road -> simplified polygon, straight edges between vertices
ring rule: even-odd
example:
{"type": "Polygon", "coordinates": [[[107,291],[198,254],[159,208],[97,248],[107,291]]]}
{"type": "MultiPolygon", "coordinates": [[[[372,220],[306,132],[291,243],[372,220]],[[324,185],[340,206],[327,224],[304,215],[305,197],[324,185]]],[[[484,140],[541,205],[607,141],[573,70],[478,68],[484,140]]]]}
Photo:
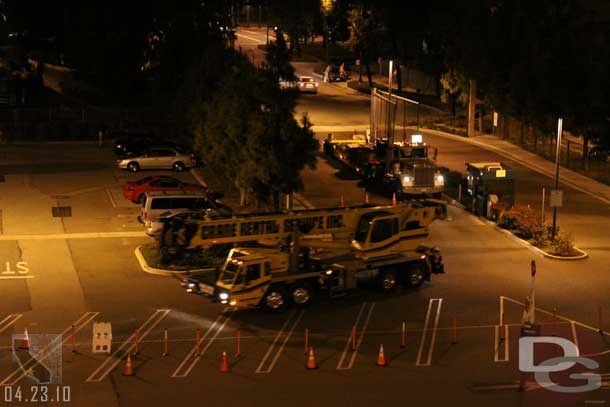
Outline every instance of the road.
{"type": "MultiPolygon", "coordinates": [[[[230,312],[199,297],[186,294],[174,279],[143,273],[133,253],[137,246],[149,242],[135,219],[139,208],[121,197],[120,186],[128,179],[142,177],[115,170],[110,147],[69,144],[0,145],[1,162],[0,205],[2,216],[0,240],[0,385],[12,388],[30,386],[11,354],[11,334],[63,333],[63,386],[70,386],[72,406],[125,406],[200,403],[208,405],[308,405],[363,406],[382,403],[401,403],[437,405],[506,406],[579,405],[610,402],[608,334],[598,334],[598,306],[605,312],[603,319],[609,325],[608,274],[608,207],[586,195],[566,188],[567,204],[560,214],[560,226],[575,233],[577,244],[590,253],[590,259],[578,262],[559,262],[542,258],[521,243],[458,208],[450,207],[450,219],[432,224],[428,241],[442,248],[448,274],[436,275],[419,290],[404,289],[387,296],[367,288],[340,300],[321,299],[308,308],[272,314],[257,310],[230,312]],[[537,261],[537,317],[545,333],[578,341],[582,355],[597,359],[604,382],[602,390],[568,396],[537,387],[529,374],[525,392],[517,392],[518,337],[524,298],[530,290],[530,260],[537,261]],[[91,353],[93,321],[112,322],[113,345],[110,355],[91,353]],[[308,328],[320,369],[305,370],[304,331],[308,328]],[[125,354],[134,352],[137,330],[139,354],[133,357],[135,376],[122,376],[125,354]],[[52,206],[71,206],[72,217],[53,218],[52,206]],[[219,373],[220,353],[227,351],[232,373],[219,373]],[[386,367],[374,366],[382,343],[390,364],[386,367]],[[357,350],[351,351],[351,330],[356,325],[357,350]],[[406,347],[401,347],[401,323],[406,323],[406,347]],[[197,328],[202,336],[198,357],[195,341],[197,328]],[[165,331],[168,337],[168,356],[163,356],[165,331]],[[240,357],[235,356],[239,329],[240,357]]],[[[336,84],[322,84],[318,95],[302,95],[298,106],[317,126],[354,126],[365,129],[368,99],[336,84]]],[[[364,194],[356,179],[347,179],[335,163],[320,159],[316,170],[306,170],[304,198],[316,207],[336,205],[342,195],[347,204],[363,202],[364,194]]],[[[439,164],[462,171],[466,161],[503,159],[478,147],[424,133],[431,144],[439,147],[439,164]]],[[[519,201],[536,205],[541,188],[551,180],[516,162],[510,162],[520,174],[519,201]]],[[[387,198],[370,194],[372,202],[387,202],[387,198]]],[[[182,173],[180,179],[193,181],[189,173],[182,173]]],[[[542,352],[556,352],[556,348],[543,347],[542,352]]],[[[306,73],[310,65],[296,66],[306,73]]]]}

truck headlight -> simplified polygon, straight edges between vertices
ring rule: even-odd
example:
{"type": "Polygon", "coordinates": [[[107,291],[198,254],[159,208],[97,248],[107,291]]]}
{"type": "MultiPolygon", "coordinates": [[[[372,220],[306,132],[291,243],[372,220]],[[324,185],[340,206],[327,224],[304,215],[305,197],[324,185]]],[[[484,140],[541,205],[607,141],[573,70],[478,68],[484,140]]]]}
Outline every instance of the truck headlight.
{"type": "Polygon", "coordinates": [[[403,179],[404,182],[407,183],[412,182],[412,177],[410,176],[404,176],[403,179]]]}
{"type": "Polygon", "coordinates": [[[219,299],[223,301],[224,301],[228,300],[229,296],[229,294],[224,292],[219,294],[219,299]]]}
{"type": "Polygon", "coordinates": [[[442,175],[437,175],[436,178],[438,183],[444,183],[444,176],[442,175]]]}

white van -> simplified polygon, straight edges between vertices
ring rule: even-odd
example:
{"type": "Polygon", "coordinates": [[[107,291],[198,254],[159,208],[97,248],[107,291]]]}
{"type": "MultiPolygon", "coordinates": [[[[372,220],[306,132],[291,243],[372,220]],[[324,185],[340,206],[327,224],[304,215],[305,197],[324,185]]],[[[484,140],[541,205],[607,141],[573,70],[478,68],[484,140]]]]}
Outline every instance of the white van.
{"type": "Polygon", "coordinates": [[[162,216],[178,209],[199,210],[203,211],[213,209],[219,212],[224,216],[231,216],[231,209],[214,200],[210,199],[207,192],[179,191],[150,191],[145,194],[146,198],[142,204],[141,213],[138,219],[145,227],[148,234],[154,234],[153,223],[159,220],[162,216]]]}

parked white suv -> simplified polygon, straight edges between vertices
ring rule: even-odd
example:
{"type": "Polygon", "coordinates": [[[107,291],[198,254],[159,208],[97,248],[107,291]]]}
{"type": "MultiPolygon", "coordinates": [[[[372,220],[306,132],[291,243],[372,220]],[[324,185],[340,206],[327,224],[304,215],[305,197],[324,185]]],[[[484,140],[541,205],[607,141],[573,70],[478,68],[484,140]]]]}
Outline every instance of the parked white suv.
{"type": "Polygon", "coordinates": [[[211,199],[207,192],[177,191],[150,191],[145,194],[146,198],[142,204],[141,213],[138,219],[145,226],[147,234],[154,236],[162,226],[160,219],[166,217],[171,214],[176,214],[182,211],[213,211],[213,215],[219,217],[228,217],[232,216],[232,210],[218,201],[211,199]]]}
{"type": "Polygon", "coordinates": [[[193,167],[197,164],[194,155],[188,152],[184,152],[179,149],[167,147],[152,147],[140,156],[126,158],[117,160],[116,164],[119,169],[126,169],[132,172],[136,172],[140,170],[151,169],[172,169],[178,172],[182,171],[187,168],[193,167]]]}

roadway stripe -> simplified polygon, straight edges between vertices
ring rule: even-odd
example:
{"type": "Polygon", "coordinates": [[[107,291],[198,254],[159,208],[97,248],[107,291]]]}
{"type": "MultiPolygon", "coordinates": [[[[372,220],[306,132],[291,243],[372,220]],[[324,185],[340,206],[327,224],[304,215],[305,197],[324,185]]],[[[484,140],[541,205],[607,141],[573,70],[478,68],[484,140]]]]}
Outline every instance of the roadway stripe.
{"type": "Polygon", "coordinates": [[[346,358],[347,353],[350,348],[353,341],[352,335],[348,336],[348,338],[341,357],[337,365],[336,370],[347,370],[352,368],[359,348],[363,340],[364,335],[366,331],[374,308],[376,303],[374,302],[370,304],[364,302],[361,307],[358,314],[354,325],[358,328],[360,320],[367,305],[369,306],[369,308],[367,316],[360,331],[360,334],[357,340],[355,349],[353,349],[347,366],[343,366],[343,363],[346,358]]]}
{"type": "Polygon", "coordinates": [[[77,332],[83,328],[97,316],[100,312],[87,312],[79,318],[72,324],[62,331],[60,335],[50,343],[39,351],[39,353],[23,365],[16,369],[0,383],[0,386],[14,385],[26,375],[26,370],[27,370],[36,366],[41,362],[46,359],[46,357],[71,340],[71,334],[74,325],[74,331],[77,332]],[[63,341],[59,342],[58,339],[64,338],[63,341]],[[41,355],[39,359],[35,358],[39,355],[41,355]]]}
{"type": "Polygon", "coordinates": [[[1,333],[7,329],[19,319],[24,315],[21,314],[10,314],[1,321],[0,322],[0,333],[1,333]]]}
{"type": "Polygon", "coordinates": [[[418,355],[416,362],[416,366],[430,366],[436,338],[442,303],[442,299],[430,299],[423,331],[422,334],[418,355]],[[424,347],[426,340],[432,309],[435,303],[437,303],[435,320],[430,342],[430,345],[427,350],[427,355],[426,362],[422,364],[422,358],[424,347]]]}
{"type": "Polygon", "coordinates": [[[34,275],[28,274],[27,275],[17,276],[0,276],[0,279],[30,279],[35,277],[34,275]]]}
{"type": "Polygon", "coordinates": [[[134,237],[148,237],[144,231],[124,231],[122,232],[93,232],[71,233],[43,234],[30,234],[0,235],[0,241],[29,240],[51,240],[74,239],[83,239],[106,238],[134,237]]]}
{"type": "Polygon", "coordinates": [[[500,296],[500,309],[499,320],[499,324],[500,326],[504,325],[505,321],[504,320],[504,297],[502,296],[500,296]]]}
{"type": "Polygon", "coordinates": [[[304,313],[304,310],[301,310],[291,325],[290,330],[285,334],[284,339],[281,345],[275,354],[269,365],[266,369],[263,369],[264,365],[274,349],[275,346],[280,337],[283,335],[283,331],[287,328],[288,323],[294,314],[294,311],[287,320],[282,328],[278,333],[275,338],[272,344],[256,369],[256,373],[270,373],[272,370],[284,349],[287,342],[292,335],[294,330],[300,321],[304,313]]]}
{"type": "MultiPolygon", "coordinates": [[[[134,340],[136,335],[135,331],[126,341],[109,356],[104,361],[86,380],[86,382],[100,382],[120,363],[124,354],[130,353],[135,346],[134,340]],[[118,355],[125,349],[119,358],[118,355]]],[[[157,309],[137,330],[140,339],[144,339],[150,332],[170,311],[169,309],[157,309]]]]}
{"type": "Polygon", "coordinates": [[[192,358],[192,356],[196,353],[197,349],[197,345],[196,343],[189,353],[183,361],[174,372],[171,377],[175,378],[182,377],[186,377],[192,370],[201,358],[207,351],[215,340],[223,330],[226,325],[230,320],[234,310],[231,310],[229,316],[220,315],[217,319],[202,338],[201,341],[202,343],[214,329],[215,326],[219,323],[222,318],[224,318],[223,324],[219,326],[214,335],[206,344],[201,350],[200,354],[192,358]],[[184,372],[179,372],[184,366],[189,359],[191,359],[191,362],[184,372]]]}
{"type": "Polygon", "coordinates": [[[248,39],[249,39],[258,43],[263,44],[266,42],[258,39],[248,36],[242,34],[236,33],[236,36],[241,37],[248,39]]]}

